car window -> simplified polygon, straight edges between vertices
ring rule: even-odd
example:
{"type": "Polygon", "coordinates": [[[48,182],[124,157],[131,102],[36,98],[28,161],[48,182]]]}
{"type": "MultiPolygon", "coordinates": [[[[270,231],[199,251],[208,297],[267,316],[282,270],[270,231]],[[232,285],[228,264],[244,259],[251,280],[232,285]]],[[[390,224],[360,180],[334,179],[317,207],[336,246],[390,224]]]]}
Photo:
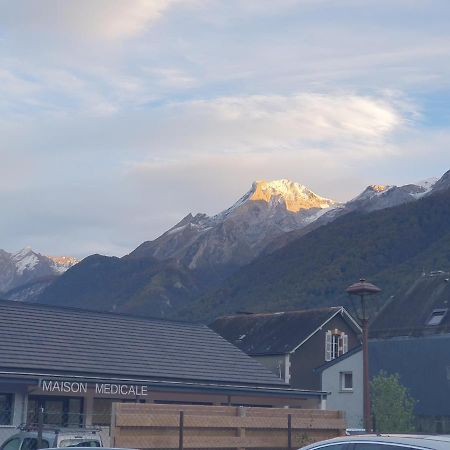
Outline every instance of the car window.
{"type": "Polygon", "coordinates": [[[100,441],[96,440],[88,440],[70,439],[66,439],[61,441],[60,440],[59,447],[101,447],[100,441]]]}
{"type": "MultiPolygon", "coordinates": [[[[22,443],[21,450],[37,450],[38,448],[38,439],[36,438],[25,438],[22,443]]],[[[41,448],[49,448],[49,444],[47,440],[42,439],[42,443],[41,448]]]]}
{"type": "Polygon", "coordinates": [[[399,445],[385,444],[374,442],[369,442],[365,443],[355,443],[354,446],[353,450],[412,450],[411,448],[406,445],[399,445]]]}
{"type": "Polygon", "coordinates": [[[348,444],[346,443],[334,443],[336,444],[332,444],[324,446],[319,446],[314,449],[311,450],[313,450],[317,449],[318,450],[347,450],[348,448],[348,444]]]}
{"type": "Polygon", "coordinates": [[[21,441],[20,438],[13,438],[9,440],[2,445],[1,450],[19,450],[21,441]]]}

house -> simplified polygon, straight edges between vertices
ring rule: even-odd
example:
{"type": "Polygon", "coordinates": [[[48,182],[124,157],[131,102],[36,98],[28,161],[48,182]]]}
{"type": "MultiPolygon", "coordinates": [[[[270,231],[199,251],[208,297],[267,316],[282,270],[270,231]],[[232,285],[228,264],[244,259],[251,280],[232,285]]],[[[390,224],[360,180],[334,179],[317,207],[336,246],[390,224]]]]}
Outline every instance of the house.
{"type": "Polygon", "coordinates": [[[220,317],[210,324],[210,328],[240,349],[267,367],[280,378],[295,388],[316,390],[320,389],[321,381],[320,374],[313,369],[346,353],[350,350],[360,345],[361,328],[344,307],[328,307],[316,309],[268,313],[242,314],[220,317]]]}
{"type": "Polygon", "coordinates": [[[321,375],[321,385],[323,390],[328,393],[327,400],[327,408],[334,410],[339,410],[345,413],[347,428],[351,430],[358,430],[362,431],[364,429],[363,418],[363,373],[362,369],[363,365],[361,346],[357,346],[343,355],[320,366],[315,370],[321,375]]]}
{"type": "Polygon", "coordinates": [[[99,312],[28,303],[0,300],[0,439],[4,439],[21,423],[36,423],[39,408],[43,408],[45,423],[57,426],[109,425],[112,402],[137,402],[214,405],[244,405],[313,408],[324,407],[325,392],[294,389],[264,366],[220,337],[205,325],[155,319],[112,313],[99,312]]]}
{"type": "Polygon", "coordinates": [[[369,361],[370,372],[373,376],[382,370],[389,374],[398,373],[401,381],[408,389],[415,402],[415,410],[417,425],[417,431],[431,433],[450,433],[450,282],[450,272],[435,271],[423,275],[402,295],[392,298],[382,309],[370,328],[369,361]]]}

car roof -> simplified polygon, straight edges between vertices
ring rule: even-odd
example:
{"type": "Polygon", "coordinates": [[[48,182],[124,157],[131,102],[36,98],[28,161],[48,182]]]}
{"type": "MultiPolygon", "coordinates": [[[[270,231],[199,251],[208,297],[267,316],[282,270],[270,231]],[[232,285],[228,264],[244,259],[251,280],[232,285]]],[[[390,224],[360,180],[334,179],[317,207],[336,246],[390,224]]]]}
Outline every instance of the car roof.
{"type": "Polygon", "coordinates": [[[306,447],[304,449],[310,449],[323,445],[328,445],[334,443],[347,442],[351,443],[364,442],[373,442],[389,444],[394,444],[414,446],[423,448],[438,449],[443,449],[448,450],[450,447],[450,436],[446,435],[423,435],[401,434],[384,434],[380,435],[370,434],[362,435],[344,436],[324,441],[317,442],[306,447]]]}
{"type": "MultiPolygon", "coordinates": [[[[43,430],[42,435],[46,440],[50,439],[51,440],[58,436],[74,438],[75,436],[79,436],[85,439],[88,437],[99,440],[100,436],[98,432],[90,430],[85,430],[81,427],[78,431],[74,430],[65,430],[62,428],[57,431],[43,430]]],[[[39,432],[36,430],[23,430],[18,432],[11,436],[11,438],[15,437],[19,437],[23,438],[30,437],[35,438],[39,432]]]]}

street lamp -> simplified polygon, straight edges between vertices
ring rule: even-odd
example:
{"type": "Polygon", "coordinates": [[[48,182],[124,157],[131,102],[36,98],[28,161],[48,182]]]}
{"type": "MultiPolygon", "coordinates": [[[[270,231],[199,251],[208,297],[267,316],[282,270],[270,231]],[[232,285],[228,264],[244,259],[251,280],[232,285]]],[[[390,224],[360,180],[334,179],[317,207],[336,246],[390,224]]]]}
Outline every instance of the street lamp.
{"type": "Polygon", "coordinates": [[[363,363],[363,398],[364,420],[364,427],[367,433],[371,431],[371,410],[370,403],[369,380],[368,344],[369,312],[366,303],[366,296],[377,294],[382,290],[373,284],[369,283],[364,279],[360,279],[360,281],[349,286],[345,291],[351,296],[359,296],[361,304],[360,313],[358,313],[358,310],[354,305],[352,300],[352,305],[362,326],[362,341],[363,363]]]}

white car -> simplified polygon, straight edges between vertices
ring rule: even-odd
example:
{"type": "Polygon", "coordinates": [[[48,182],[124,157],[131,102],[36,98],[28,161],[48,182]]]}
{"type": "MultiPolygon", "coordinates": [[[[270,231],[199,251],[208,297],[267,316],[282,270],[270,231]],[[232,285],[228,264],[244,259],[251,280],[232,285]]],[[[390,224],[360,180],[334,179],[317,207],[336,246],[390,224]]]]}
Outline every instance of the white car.
{"type": "Polygon", "coordinates": [[[302,450],[450,450],[450,436],[428,435],[370,435],[348,436],[317,442],[302,448],[302,450]]]}
{"type": "MultiPolygon", "coordinates": [[[[98,430],[77,429],[57,428],[54,429],[44,428],[42,434],[41,448],[58,447],[103,447],[102,439],[98,430]]],[[[2,443],[0,450],[38,450],[38,432],[32,429],[28,429],[24,427],[17,433],[12,436],[2,443]]]]}

